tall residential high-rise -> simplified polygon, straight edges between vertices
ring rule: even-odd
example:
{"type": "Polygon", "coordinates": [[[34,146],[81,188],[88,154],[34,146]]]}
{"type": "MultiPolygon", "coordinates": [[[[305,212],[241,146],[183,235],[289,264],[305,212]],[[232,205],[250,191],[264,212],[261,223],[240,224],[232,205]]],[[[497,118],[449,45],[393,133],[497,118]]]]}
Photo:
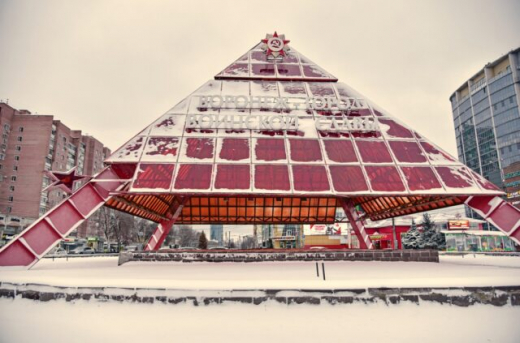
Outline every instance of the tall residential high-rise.
{"type": "MultiPolygon", "coordinates": [[[[93,137],[84,134],[79,130],[73,130],[51,115],[32,114],[26,110],[17,110],[4,102],[0,102],[0,129],[2,133],[2,140],[0,150],[0,228],[7,234],[17,233],[51,208],[63,200],[67,195],[64,191],[59,189],[41,192],[51,181],[45,172],[50,170],[61,171],[66,171],[76,166],[78,174],[93,175],[100,171],[103,167],[103,161],[110,152],[103,144],[93,137]]],[[[78,230],[78,236],[83,236],[87,234],[88,223],[84,223],[78,230]]]]}
{"type": "Polygon", "coordinates": [[[210,239],[213,240],[218,241],[218,243],[221,247],[222,246],[224,242],[223,237],[223,225],[217,224],[214,224],[210,225],[210,239]]]}
{"type": "MultiPolygon", "coordinates": [[[[514,163],[520,161],[520,115],[519,111],[520,95],[520,47],[499,58],[495,61],[486,65],[454,92],[450,98],[453,114],[459,160],[484,177],[509,193],[520,190],[520,181],[513,184],[507,180],[520,169],[520,164],[514,163]]],[[[508,197],[512,199],[511,193],[508,197]]]]}

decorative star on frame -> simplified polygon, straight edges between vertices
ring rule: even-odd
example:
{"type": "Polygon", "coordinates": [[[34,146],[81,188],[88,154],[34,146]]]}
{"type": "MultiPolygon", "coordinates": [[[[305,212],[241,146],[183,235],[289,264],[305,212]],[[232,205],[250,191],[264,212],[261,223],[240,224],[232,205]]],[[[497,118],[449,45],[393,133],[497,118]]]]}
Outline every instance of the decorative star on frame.
{"type": "Polygon", "coordinates": [[[287,44],[291,41],[285,39],[285,35],[278,35],[276,31],[272,34],[266,34],[266,38],[261,40],[262,44],[261,47],[266,53],[267,60],[282,60],[283,58],[290,49],[287,44]]]}
{"type": "Polygon", "coordinates": [[[92,178],[90,176],[82,175],[76,175],[76,167],[74,167],[68,171],[64,172],[58,171],[46,171],[46,174],[54,181],[41,191],[47,191],[51,190],[55,188],[59,188],[68,193],[72,193],[74,182],[84,179],[88,178],[88,179],[92,178]]]}

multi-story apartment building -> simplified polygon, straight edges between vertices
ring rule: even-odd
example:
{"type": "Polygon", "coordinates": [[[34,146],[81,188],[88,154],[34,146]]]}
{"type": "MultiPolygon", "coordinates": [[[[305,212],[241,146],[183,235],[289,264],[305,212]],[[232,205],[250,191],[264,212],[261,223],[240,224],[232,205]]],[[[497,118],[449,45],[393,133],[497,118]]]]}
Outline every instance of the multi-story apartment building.
{"type": "MultiPolygon", "coordinates": [[[[59,120],[55,120],[52,115],[37,115],[25,110],[17,110],[4,102],[0,102],[0,129],[2,133],[2,143],[0,149],[0,229],[6,234],[14,234],[20,231],[67,196],[64,191],[59,189],[43,192],[42,190],[52,182],[45,172],[50,170],[59,171],[66,171],[76,166],[78,174],[92,175],[100,171],[103,166],[103,159],[111,152],[103,144],[93,137],[84,134],[79,130],[72,130],[59,120]]],[[[89,224],[87,223],[78,229],[78,236],[86,235],[89,224]]]]}
{"type": "Polygon", "coordinates": [[[495,61],[486,65],[472,77],[461,85],[450,97],[452,108],[459,160],[504,190],[508,189],[508,181],[503,181],[515,172],[511,167],[515,162],[520,161],[520,115],[519,111],[520,95],[520,47],[499,58],[495,61]]]}
{"type": "Polygon", "coordinates": [[[221,246],[224,244],[223,233],[223,225],[219,224],[213,224],[211,225],[210,226],[210,239],[213,240],[217,241],[219,246],[221,246]]]}

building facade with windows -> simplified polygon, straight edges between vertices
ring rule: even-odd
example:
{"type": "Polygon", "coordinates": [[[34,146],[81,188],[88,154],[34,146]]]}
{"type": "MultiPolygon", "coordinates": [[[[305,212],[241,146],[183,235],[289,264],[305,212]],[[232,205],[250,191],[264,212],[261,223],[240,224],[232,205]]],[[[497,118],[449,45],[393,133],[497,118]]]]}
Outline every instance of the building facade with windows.
{"type": "Polygon", "coordinates": [[[493,62],[486,65],[472,77],[461,85],[450,97],[452,108],[459,160],[478,173],[505,191],[507,187],[505,180],[511,165],[520,161],[520,115],[519,111],[520,95],[520,47],[504,55],[493,62]]]}
{"type": "MultiPolygon", "coordinates": [[[[104,158],[111,153],[103,144],[93,137],[84,134],[79,130],[73,130],[51,115],[38,115],[26,110],[18,110],[5,103],[0,101],[0,128],[2,132],[2,140],[0,148],[0,229],[7,235],[16,234],[40,216],[63,200],[67,195],[60,189],[42,192],[52,181],[45,172],[50,170],[59,171],[66,171],[76,166],[78,174],[94,175],[102,169],[104,158]]],[[[85,236],[89,224],[85,223],[78,229],[78,236],[85,236]]]]}
{"type": "Polygon", "coordinates": [[[217,241],[219,246],[223,246],[224,242],[223,231],[223,225],[219,224],[213,224],[211,225],[210,226],[210,240],[212,240],[217,241]]]}

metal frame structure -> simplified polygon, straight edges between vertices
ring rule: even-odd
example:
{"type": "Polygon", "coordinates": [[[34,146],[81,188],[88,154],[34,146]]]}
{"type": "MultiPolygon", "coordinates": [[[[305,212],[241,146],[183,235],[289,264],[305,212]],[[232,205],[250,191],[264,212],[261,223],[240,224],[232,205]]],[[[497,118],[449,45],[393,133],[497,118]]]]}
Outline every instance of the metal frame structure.
{"type": "MultiPolygon", "coordinates": [[[[376,105],[295,50],[284,49],[283,57],[268,60],[261,42],[126,143],[105,161],[107,167],[66,199],[44,215],[0,250],[0,267],[30,267],[102,205],[156,222],[158,226],[144,250],[158,250],[173,224],[296,224],[335,223],[337,208],[343,209],[362,247],[370,250],[372,244],[364,228],[365,219],[377,220],[461,204],[466,204],[520,244],[520,211],[501,199],[502,191],[376,105]],[[239,100],[248,103],[250,107],[237,105],[239,100]],[[346,102],[349,108],[339,108],[346,102]]],[[[287,40],[279,39],[277,44],[287,44],[287,40]]]]}

